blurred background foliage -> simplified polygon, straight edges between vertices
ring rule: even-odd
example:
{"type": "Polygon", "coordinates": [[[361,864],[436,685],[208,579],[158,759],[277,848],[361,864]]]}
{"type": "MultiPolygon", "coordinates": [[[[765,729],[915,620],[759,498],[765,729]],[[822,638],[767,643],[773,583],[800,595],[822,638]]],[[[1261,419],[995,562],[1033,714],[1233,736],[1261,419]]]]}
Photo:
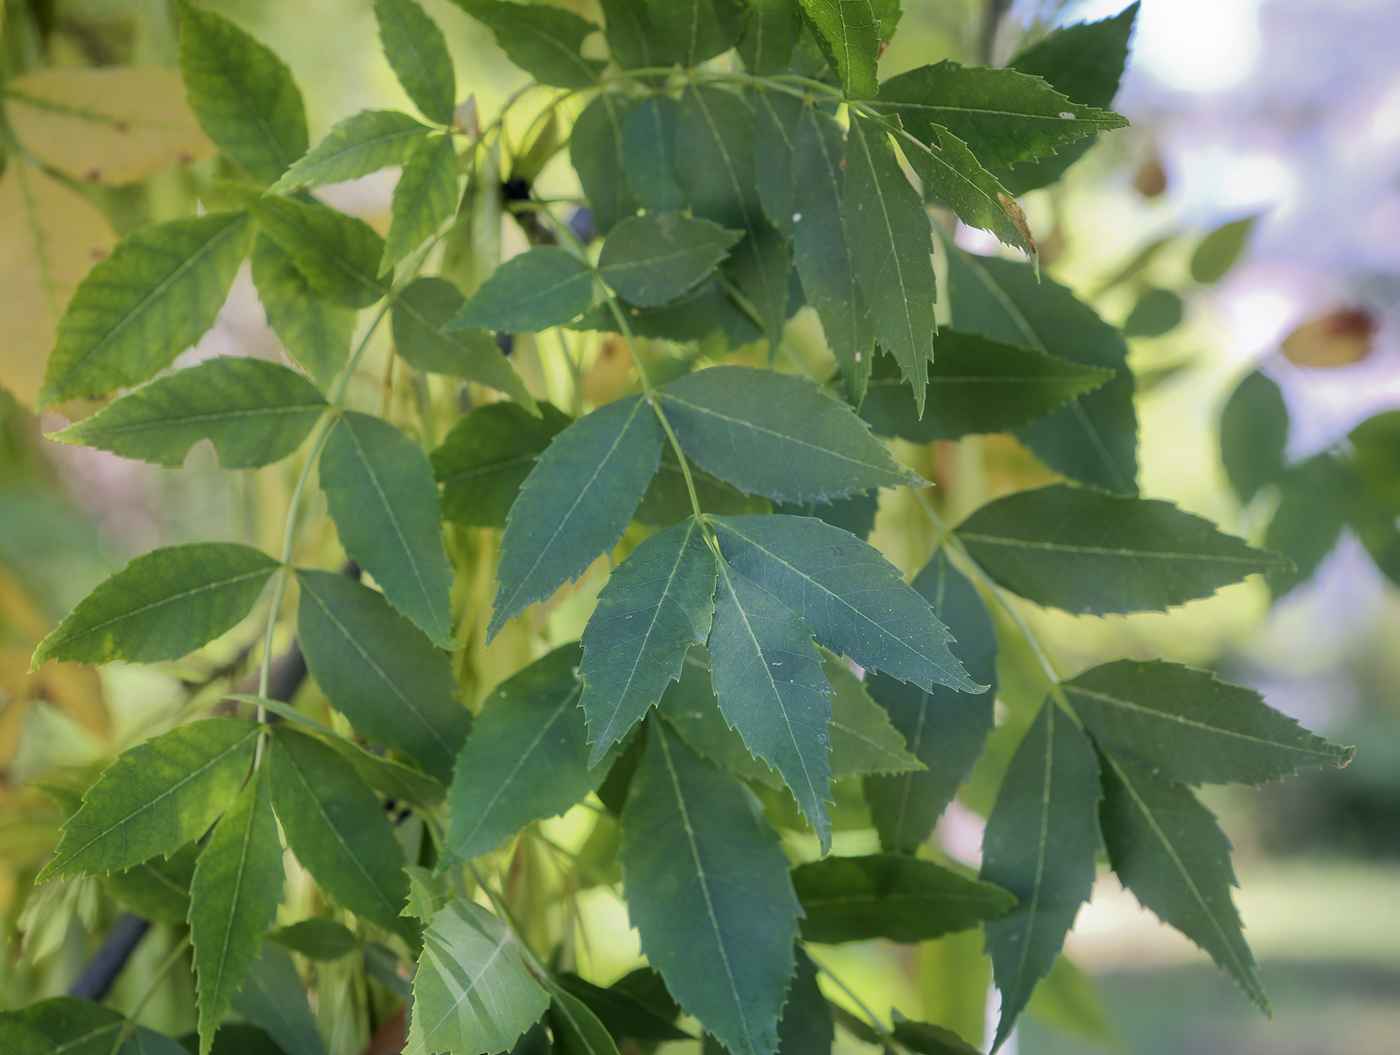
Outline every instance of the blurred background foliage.
{"type": "MultiPolygon", "coordinates": [[[[1105,876],[1014,1042],[1022,1055],[1083,1051],[1238,1053],[1392,1052],[1400,1014],[1400,602],[1400,416],[1400,261],[1400,7],[1387,0],[1143,0],[1131,65],[1115,105],[1135,126],[1089,149],[1060,182],[1020,198],[1042,248],[1042,266],[1125,330],[1138,380],[1144,494],[1171,499],[1295,560],[1300,572],[1289,582],[1243,584],[1169,614],[1078,620],[1025,606],[1024,616],[1070,667],[1154,655],[1217,669],[1334,740],[1360,745],[1349,769],[1301,777],[1245,799],[1224,788],[1210,798],[1235,843],[1244,888],[1238,901],[1279,1018],[1266,1025],[1200,955],[1105,876]]],[[[196,190],[214,177],[212,150],[184,107],[176,78],[173,5],[166,0],[4,0],[0,196],[0,976],[0,1006],[13,1007],[67,990],[121,911],[143,895],[93,878],[33,888],[65,810],[113,754],[220,700],[252,643],[243,627],[180,663],[95,670],[54,663],[27,674],[32,647],[102,577],[154,546],[218,537],[269,545],[282,522],[294,466],[219,475],[202,445],[176,473],[41,439],[62,422],[28,412],[57,317],[71,288],[123,231],[193,210],[196,190]]],[[[278,48],[305,93],[313,142],[346,113],[407,104],[378,47],[369,0],[223,0],[208,4],[278,48]]],[[[875,1007],[899,1006],[980,1038],[989,974],[975,930],[907,950],[875,944],[829,949],[828,961],[875,1007]]],[[[1122,0],[906,0],[901,32],[881,63],[884,76],[941,58],[1001,62],[1054,25],[1117,14],[1122,0]]],[[[982,822],[1005,763],[1044,691],[1034,663],[1012,651],[1003,657],[998,732],[935,838],[948,857],[975,862],[982,822]]],[[[902,452],[939,484],[953,518],[994,496],[1054,478],[1009,437],[974,437],[902,452]]],[[[475,112],[491,116],[524,81],[481,28],[443,0],[424,0],[445,30],[475,112]]],[[[515,157],[504,178],[534,176],[539,194],[577,195],[556,126],[521,109],[509,130],[515,157]]],[[[244,274],[214,328],[187,356],[282,354],[244,274]]],[[[594,937],[589,966],[606,983],[638,962],[620,903],[596,889],[577,893],[594,937]]],[[[873,542],[909,571],[934,542],[919,511],[898,498],[880,507],[873,542]]],[[[464,696],[471,702],[545,646],[503,637],[464,663],[464,696]]],[[[174,940],[173,922],[158,922],[109,996],[117,1008],[135,1004],[174,940]]],[[[394,971],[368,956],[316,971],[322,1033],[341,1038],[338,974],[367,973],[392,989],[394,971]]],[[[384,229],[395,171],[326,189],[326,200],[384,229]]],[[[586,575],[540,614],[545,640],[576,639],[601,581],[586,575]]],[[[628,385],[631,366],[618,345],[600,338],[584,365],[584,396],[603,403],[628,385]]],[[[176,972],[144,1010],[150,1024],[177,1035],[187,1031],[192,980],[176,972]]],[[[514,358],[538,394],[550,395],[552,363],[523,340],[514,358]]],[[[522,226],[488,209],[482,219],[506,256],[527,244],[522,226]]],[[[789,324],[789,343],[818,362],[825,354],[805,309],[789,324]]],[[[457,560],[477,559],[479,532],[460,532],[457,560]]],[[[979,232],[957,231],[966,248],[994,251],[979,232]]],[[[458,275],[479,278],[490,262],[464,261],[458,275]]],[[[859,821],[839,836],[861,853],[859,821]]],[[[362,1050],[350,1029],[335,1052],[362,1050]]],[[[588,845],[610,860],[601,828],[588,845]]],[[[597,19],[594,0],[566,4],[597,19]]],[[[552,833],[574,839],[569,816],[552,833]]],[[[362,369],[383,372],[383,351],[362,369]]]]}

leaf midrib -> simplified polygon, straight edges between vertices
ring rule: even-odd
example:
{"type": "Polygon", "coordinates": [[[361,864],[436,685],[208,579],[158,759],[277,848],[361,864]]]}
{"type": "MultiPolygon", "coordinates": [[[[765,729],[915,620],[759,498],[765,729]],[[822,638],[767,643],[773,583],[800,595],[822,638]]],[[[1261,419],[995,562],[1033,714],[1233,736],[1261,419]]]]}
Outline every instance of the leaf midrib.
{"type": "Polygon", "coordinates": [[[76,427],[75,436],[86,439],[111,435],[167,428],[175,428],[207,422],[235,421],[241,419],[315,412],[319,414],[328,405],[322,400],[316,403],[273,405],[267,405],[250,408],[195,414],[182,417],[169,417],[107,426],[94,419],[90,425],[83,423],[76,427]]]}
{"type": "Polygon", "coordinates": [[[1267,559],[1263,553],[1259,557],[1239,556],[1140,550],[1021,539],[1009,536],[998,536],[957,530],[956,534],[962,539],[1015,549],[1020,548],[1046,551],[1130,558],[1136,559],[1145,558],[1172,560],[1185,560],[1204,563],[1221,563],[1247,565],[1259,569],[1278,566],[1281,562],[1267,559]]]}

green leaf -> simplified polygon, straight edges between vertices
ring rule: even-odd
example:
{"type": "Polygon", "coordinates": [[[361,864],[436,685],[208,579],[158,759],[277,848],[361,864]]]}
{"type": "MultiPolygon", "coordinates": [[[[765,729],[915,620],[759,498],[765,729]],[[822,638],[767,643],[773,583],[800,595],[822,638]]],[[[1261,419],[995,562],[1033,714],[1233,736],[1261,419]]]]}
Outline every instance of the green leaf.
{"type": "Polygon", "coordinates": [[[273,183],[308,147],[308,136],[302,97],[285,63],[276,54],[224,17],[196,6],[188,0],[179,0],[180,21],[179,61],[191,108],[204,131],[230,157],[262,184],[273,183]]]}
{"type": "Polygon", "coordinates": [[[592,211],[597,230],[605,235],[617,222],[637,212],[638,203],[630,186],[630,165],[624,151],[624,132],[639,104],[629,97],[601,91],[575,120],[570,137],[570,157],[592,211]]]}
{"type": "Polygon", "coordinates": [[[788,515],[815,517],[852,534],[866,541],[873,529],[879,506],[878,489],[826,503],[815,502],[797,503],[772,503],[772,512],[788,515]]]}
{"type": "Polygon", "coordinates": [[[600,27],[571,11],[549,4],[515,3],[504,0],[454,0],[457,5],[491,30],[498,45],[512,62],[542,83],[563,88],[583,88],[595,83],[605,64],[601,60],[583,58],[581,50],[584,39],[600,27]]]}
{"type": "Polygon", "coordinates": [[[405,257],[438,231],[455,213],[459,205],[458,180],[458,161],[453,134],[429,137],[419,142],[408,157],[393,194],[391,223],[386,239],[381,267],[387,269],[405,257]]]}
{"type": "Polygon", "coordinates": [[[122,753],[84,796],[83,806],[62,825],[63,836],[52,860],[39,875],[39,881],[62,875],[104,873],[127,869],[160,853],[168,856],[205,833],[236,796],[247,775],[259,730],[258,725],[227,718],[212,718],[176,728],[122,753]]]}
{"type": "Polygon", "coordinates": [[[1102,824],[1110,862],[1121,882],[1149,909],[1209,953],[1222,969],[1228,971],[1266,1015],[1271,1013],[1230,892],[1237,884],[1230,861],[1231,845],[1212,813],[1185,787],[1154,778],[1143,766],[1116,754],[1104,754],[1102,824]]]}
{"type": "Polygon", "coordinates": [[[674,301],[708,277],[741,235],[704,220],[690,218],[674,211],[627,219],[616,225],[605,241],[599,258],[598,273],[617,294],[629,302],[644,307],[656,307],[674,301]]]}
{"type": "Polygon", "coordinates": [[[278,461],[295,451],[320,418],[327,403],[317,388],[297,372],[265,360],[245,357],[218,357],[158,379],[107,406],[97,414],[49,437],[61,442],[92,447],[170,467],[180,467],[191,445],[204,437],[212,441],[223,469],[255,468],[278,461]]]}
{"type": "Polygon", "coordinates": [[[1287,567],[1284,557],[1248,546],[1242,539],[1222,533],[1208,521],[1164,501],[1129,498],[1060,483],[1003,497],[978,509],[955,530],[967,550],[997,583],[1035,603],[1079,615],[1161,610],[1203,597],[1252,573],[1266,573],[1287,567]]]}
{"type": "Polygon", "coordinates": [[[272,186],[271,192],[285,192],[301,186],[334,183],[357,178],[390,166],[404,164],[432,130],[409,115],[398,111],[364,110],[338,122],[319,143],[294,163],[272,186]]]}
{"type": "MultiPolygon", "coordinates": [[[[674,451],[668,446],[664,448],[658,470],[633,516],[642,523],[659,528],[673,527],[691,515],[693,510],[687,485],[674,451]]],[[[767,499],[757,496],[749,496],[691,464],[690,471],[702,512],[729,515],[768,512],[772,506],[767,499]]]]}
{"type": "Polygon", "coordinates": [[[243,987],[233,998],[232,1009],[237,1015],[260,1026],[286,1055],[323,1055],[324,1049],[304,984],[290,954],[279,945],[264,943],[258,957],[252,964],[243,987]]]}
{"type": "Polygon", "coordinates": [[[1294,720],[1268,706],[1256,691],[1219,681],[1209,672],[1158,660],[1149,662],[1121,660],[1094,667],[1062,685],[1080,719],[1097,742],[1111,749],[1131,754],[1164,780],[1187,784],[1214,783],[1260,784],[1287,776],[1305,767],[1346,766],[1355,752],[1306,731],[1294,720]]]}
{"type": "Polygon", "coordinates": [[[571,423],[571,419],[549,403],[540,404],[541,417],[534,417],[519,405],[501,402],[478,407],[459,419],[430,458],[437,481],[443,485],[442,508],[443,518],[468,526],[505,527],[509,511],[540,454],[545,451],[554,437],[571,423]]]}
{"type": "Polygon", "coordinates": [[[387,283],[376,276],[384,250],[383,240],[368,224],[325,205],[274,195],[261,196],[244,185],[225,183],[220,186],[243,204],[260,223],[262,231],[286,252],[314,292],[337,305],[350,308],[368,308],[388,292],[387,283]]]}
{"type": "Polygon", "coordinates": [[[264,233],[255,239],[251,260],[252,277],[267,318],[289,356],[304,367],[322,388],[328,389],[346,362],[357,321],[357,311],[321,299],[297,268],[289,254],[264,233]]]}
{"type": "Polygon", "coordinates": [[[631,111],[622,129],[621,144],[622,168],[632,195],[649,212],[668,212],[686,207],[686,197],[677,177],[676,136],[679,117],[679,102],[665,95],[655,95],[644,100],[631,111]]]}
{"type": "Polygon", "coordinates": [[[832,779],[878,773],[899,773],[923,769],[923,763],[907,752],[905,738],[893,726],[886,711],[869,696],[861,680],[840,658],[828,653],[823,656],[823,671],[832,689],[831,755],[832,779]]]}
{"type": "MultiPolygon", "coordinates": [[[[574,975],[566,973],[558,977],[559,985],[585,1004],[612,1036],[624,1039],[645,1040],[679,1040],[692,1039],[690,1035],[675,1025],[673,1021],[678,1010],[673,1003],[669,1019],[663,1011],[650,1006],[627,991],[623,986],[631,976],[626,976],[609,988],[602,988],[574,975]]],[[[653,974],[648,968],[641,968],[642,973],[653,974]]]]}
{"type": "Polygon", "coordinates": [[[618,1055],[618,1048],[608,1031],[594,1013],[577,997],[550,980],[546,983],[551,999],[548,1016],[554,1041],[554,1050],[560,1055],[618,1055]]]}
{"type": "Polygon", "coordinates": [[[214,213],[204,216],[183,218],[143,227],[123,237],[108,257],[96,264],[79,285],[60,320],[38,401],[40,409],[75,398],[96,396],[146,380],[170,364],[179,353],[194,344],[212,326],[250,244],[252,224],[240,213],[214,213]]]}
{"type": "Polygon", "coordinates": [[[878,487],[891,487],[917,482],[919,478],[898,464],[849,407],[800,377],[750,367],[726,365],[701,370],[660,387],[656,392],[687,455],[712,474],[746,492],[790,502],[826,501],[878,487]]]}
{"type": "Polygon", "coordinates": [[[845,132],[834,119],[811,106],[802,106],[792,156],[791,225],[794,240],[794,260],[806,297],[820,318],[826,340],[846,380],[849,402],[860,407],[874,360],[874,327],[856,277],[851,240],[842,203],[844,182],[845,132]]]}
{"type": "Polygon", "coordinates": [[[872,98],[879,90],[876,65],[880,48],[880,26],[870,0],[801,0],[802,9],[817,31],[817,38],[828,61],[836,72],[846,97],[854,99],[872,98]]]}
{"type": "Polygon", "coordinates": [[[501,265],[466,302],[460,313],[446,328],[450,330],[473,327],[510,332],[532,333],[567,324],[588,309],[593,300],[593,273],[586,263],[562,249],[552,246],[539,246],[515,257],[501,265]]]}
{"type": "Polygon", "coordinates": [[[198,860],[193,878],[189,919],[198,985],[199,1048],[201,1055],[208,1055],[218,1028],[233,997],[240,988],[277,913],[285,880],[281,842],[266,783],[259,774],[249,781],[213,833],[198,860]]]}
{"type": "Polygon", "coordinates": [[[379,755],[340,735],[325,729],[318,729],[319,739],[352,765],[361,778],[369,787],[397,803],[407,803],[421,810],[429,810],[443,802],[446,797],[446,787],[431,776],[379,755]]]}
{"type": "Polygon", "coordinates": [[[400,916],[408,891],[404,854],[377,797],[365,785],[349,762],[323,743],[284,725],[273,726],[267,763],[273,805],[292,851],[321,887],[337,904],[390,931],[407,933],[407,926],[400,916]]]}
{"type": "Polygon", "coordinates": [[[936,682],[969,692],[982,692],[983,686],[971,680],[947,648],[953,637],[934,615],[929,604],[876,549],[856,537],[815,518],[773,515],[732,518],[713,518],[722,552],[729,564],[798,615],[814,633],[817,640],[834,651],[848,655],[866,669],[881,670],[927,689],[936,682]]]}
{"type": "Polygon", "coordinates": [[[319,463],[321,486],[344,548],[377,582],[389,603],[423,629],[439,648],[455,649],[449,593],[453,574],[442,539],[437,488],[428,459],[420,447],[387,421],[352,411],[344,413],[330,432],[319,463]]]}
{"type": "Polygon", "coordinates": [[[562,584],[578,577],[598,555],[611,549],[618,542],[658,465],[664,433],[648,401],[638,396],[611,403],[572,423],[555,437],[527,478],[510,513],[497,575],[499,586],[487,640],[493,638],[502,625],[533,602],[549,596],[562,584]]]}
{"type": "Polygon", "coordinates": [[[953,310],[952,324],[959,329],[1027,347],[1085,366],[1113,369],[1116,376],[1094,391],[1080,395],[1070,404],[1017,430],[1017,435],[1049,467],[1074,479],[1118,493],[1136,494],[1136,415],[1133,403],[1134,379],[1127,365],[1127,347],[1121,335],[1065,287],[1045,276],[1039,276],[1030,264],[977,256],[950,249],[948,287],[953,310]]]}
{"type": "Polygon", "coordinates": [[[682,665],[689,647],[705,643],[710,631],[716,585],[716,564],[698,522],[692,518],[643,542],[612,573],[584,630],[581,672],[585,685],[580,704],[586,714],[592,751],[589,765],[596,765],[613,745],[620,742],[660,699],[670,682],[680,678],[682,665]]]}
{"type": "Polygon", "coordinates": [[[142,862],[125,871],[111,873],[104,878],[104,884],[109,894],[122,904],[144,918],[156,923],[183,924],[187,919],[190,900],[190,887],[200,847],[192,842],[168,857],[155,857],[142,862]]]}
{"type": "Polygon", "coordinates": [[[1056,961],[1049,974],[1038,987],[1026,1011],[1031,1018],[1050,1025],[1058,1032],[1092,1041],[1110,1050],[1124,1043],[1108,1015],[1096,983],[1079,969],[1068,957],[1062,954],[1056,961]]]}
{"type": "Polygon", "coordinates": [[[958,1036],[965,1037],[978,1046],[982,1045],[986,1024],[986,1011],[992,980],[991,960],[984,950],[984,935],[980,927],[950,934],[920,946],[917,957],[919,990],[924,1018],[941,1023],[958,1036]]]}
{"type": "Polygon", "coordinates": [[[1213,284],[1223,278],[1234,266],[1242,255],[1254,225],[1259,217],[1255,215],[1224,224],[1204,237],[1193,252],[1190,262],[1191,277],[1198,283],[1213,284]]]}
{"type": "Polygon", "coordinates": [[[905,129],[925,143],[936,141],[938,127],[945,128],[966,144],[985,167],[1000,167],[1054,153],[1058,147],[1091,134],[1127,126],[1127,120],[1118,114],[1073,102],[1041,79],[1010,68],[969,67],[947,60],[899,74],[881,84],[876,108],[899,117],[905,129]]]}
{"type": "Polygon", "coordinates": [[[781,600],[727,564],[720,563],[713,622],[709,643],[711,676],[721,711],[729,725],[739,731],[751,753],[767,762],[782,776],[803,813],[817,833],[824,853],[830,848],[830,821],[825,804],[831,801],[831,772],[828,758],[831,688],[821,670],[821,658],[812,642],[812,631],[781,600]]]}
{"type": "MultiPolygon", "coordinates": [[[[835,1041],[835,1025],[831,1005],[821,991],[818,981],[818,968],[799,944],[795,950],[796,970],[778,1026],[778,1039],[777,1055],[830,1055],[835,1041]]],[[[702,1055],[728,1055],[727,1051],[712,1036],[706,1036],[702,1048],[702,1055]]]]}
{"type": "Polygon", "coordinates": [[[1113,371],[1074,363],[1039,351],[976,334],[943,328],[934,340],[935,353],[926,392],[924,416],[920,420],[913,396],[890,358],[878,355],[860,414],[877,433],[920,443],[958,439],[967,434],[1002,432],[1027,423],[1056,409],[1076,396],[1100,387],[1114,377],[1113,371]]]}
{"type": "MultiPolygon", "coordinates": [[[[800,123],[805,112],[810,109],[805,100],[783,92],[760,88],[750,92],[749,97],[754,113],[754,137],[753,146],[757,189],[763,210],[770,223],[786,237],[791,238],[794,232],[795,195],[797,191],[795,172],[795,153],[800,123]]],[[[797,11],[797,0],[786,0],[797,11]]]]}
{"type": "Polygon", "coordinates": [[[933,1024],[898,1019],[894,1025],[892,1036],[905,1048],[916,1055],[979,1055],[978,1049],[969,1044],[952,1031],[933,1024]]]}
{"type": "Polygon", "coordinates": [[[985,169],[965,142],[945,128],[937,125],[932,127],[935,137],[929,142],[916,145],[908,140],[900,140],[905,156],[924,185],[925,194],[940,198],[966,225],[990,231],[1004,244],[1024,251],[1035,261],[1038,257],[1038,250],[1024,213],[994,175],[985,169]]]}
{"type": "Polygon", "coordinates": [[[296,573],[302,590],[298,614],[298,635],[310,672],[332,703],[366,739],[396,749],[420,764],[426,772],[444,782],[449,780],[457,754],[471,729],[471,712],[456,699],[456,681],[449,661],[416,627],[392,609],[380,594],[340,574],[301,570],[296,573]]]}
{"type": "Polygon", "coordinates": [[[17,1009],[0,1012],[0,1043],[8,1055],[139,1055],[132,1039],[123,1040],[129,1030],[134,1029],[121,1014],[99,1004],[73,997],[63,996],[48,998],[17,1009]]]}
{"type": "Polygon", "coordinates": [[[737,49],[748,72],[761,76],[787,71],[802,27],[801,10],[796,0],[755,0],[737,49]]]}
{"type": "Polygon", "coordinates": [[[745,6],[730,0],[645,0],[650,25],[669,57],[662,64],[677,63],[686,68],[693,67],[728,50],[737,43],[744,29],[745,6]]]}
{"type": "Polygon", "coordinates": [[[423,951],[414,977],[412,1025],[404,1055],[431,1055],[438,1052],[501,1052],[512,1048],[518,1038],[546,1012],[550,996],[528,968],[519,944],[504,922],[476,904],[457,898],[436,912],[423,938],[423,951]]]}
{"type": "Polygon", "coordinates": [[[885,710],[912,753],[927,768],[891,777],[867,777],[863,788],[883,849],[912,853],[931,836],[935,824],[963,781],[967,780],[994,723],[993,707],[997,684],[997,639],[991,617],[973,584],[950,564],[941,547],[913,581],[913,588],[932,605],[935,617],[947,624],[956,639],[949,648],[975,682],[989,684],[988,690],[973,696],[936,683],[927,691],[877,672],[866,676],[865,689],[885,710]]]}
{"type": "MultiPolygon", "coordinates": [[[[1269,587],[1277,600],[1311,577],[1327,554],[1335,547],[1350,513],[1353,526],[1364,542],[1374,545],[1375,536],[1364,512],[1365,491],[1358,497],[1358,482],[1350,467],[1325,450],[1299,465],[1286,469],[1278,482],[1278,500],[1264,537],[1264,543],[1272,552],[1283,555],[1292,565],[1275,568],[1269,578],[1269,587]]],[[[1394,524],[1394,513],[1386,511],[1376,526],[1388,531],[1394,524]]]]}
{"type": "Polygon", "coordinates": [[[650,20],[645,0],[599,0],[606,22],[605,31],[610,57],[623,69],[669,65],[673,62],[668,47],[657,36],[650,20]]]}
{"type": "Polygon", "coordinates": [[[1222,410],[1219,429],[1221,458],[1229,482],[1241,503],[1249,503],[1264,485],[1278,481],[1284,474],[1284,457],[1289,427],[1289,414],[1277,383],[1255,369],[1243,379],[1234,390],[1222,410]]]}
{"type": "Polygon", "coordinates": [[[784,787],[783,779],[764,761],[752,755],[739,732],[729,726],[719,707],[712,684],[708,650],[695,645],[686,656],[679,679],[666,688],[657,710],[690,748],[707,760],[745,780],[752,781],[780,790],[784,787]]]}
{"type": "Polygon", "coordinates": [[[708,765],[674,737],[664,724],[653,721],[648,728],[646,749],[632,781],[622,819],[621,864],[630,920],[640,933],[642,950],[681,1005],[737,1055],[773,1055],[778,1045],[778,1020],[794,970],[793,943],[801,910],[792,889],[786,857],[753,796],[735,778],[708,765]]]}
{"type": "Polygon", "coordinates": [[[986,922],[987,948],[993,961],[996,984],[1003,997],[994,1050],[1005,1040],[1039,980],[1049,972],[1082,903],[1089,898],[1095,876],[1095,859],[1100,840],[1097,816],[1100,795],[1099,764],[1089,739],[1051,700],[1047,700],[1010,762],[985,830],[980,878],[1010,892],[1019,902],[1008,916],[986,922]]]}
{"type": "Polygon", "coordinates": [[[354,951],[358,944],[354,933],[342,924],[324,917],[313,917],[276,930],[269,934],[268,938],[314,961],[325,962],[336,960],[354,951]]]}
{"type": "Polygon", "coordinates": [[[1184,315],[1184,304],[1180,296],[1173,291],[1157,288],[1149,288],[1139,298],[1122,326],[1125,337],[1157,337],[1173,330],[1181,323],[1184,315]]]}
{"type": "Polygon", "coordinates": [[[95,588],[37,647],[30,670],[49,659],[97,665],[119,659],[134,662],[151,662],[182,657],[236,626],[248,613],[278,563],[258,550],[235,543],[195,543],[162,548],[137,558],[95,588]]]}
{"type": "Polygon", "coordinates": [[[455,73],[444,35],[436,23],[415,0],[375,0],[374,11],[385,56],[404,90],[423,115],[439,125],[451,125],[457,100],[455,73]]]}
{"type": "Polygon", "coordinates": [[[464,299],[457,287],[448,280],[432,275],[416,279],[396,295],[391,313],[392,332],[397,352],[411,365],[422,371],[446,374],[482,383],[510,396],[530,411],[538,408],[523,381],[503,355],[490,334],[480,329],[444,329],[461,311],[464,299]]]}
{"type": "Polygon", "coordinates": [[[793,884],[806,916],[801,925],[804,940],[832,944],[882,938],[911,944],[969,928],[1004,915],[1016,905],[1015,897],[995,885],[970,878],[934,863],[901,854],[878,854],[864,857],[832,857],[798,866],[792,871],[793,884]]]}
{"type": "Polygon", "coordinates": [[[934,318],[935,280],[932,262],[931,224],[924,204],[901,170],[883,125],[865,118],[853,117],[846,142],[844,194],[846,228],[861,235],[850,240],[851,260],[878,342],[898,362],[906,379],[914,386],[916,404],[921,415],[936,324],[934,318]]]}

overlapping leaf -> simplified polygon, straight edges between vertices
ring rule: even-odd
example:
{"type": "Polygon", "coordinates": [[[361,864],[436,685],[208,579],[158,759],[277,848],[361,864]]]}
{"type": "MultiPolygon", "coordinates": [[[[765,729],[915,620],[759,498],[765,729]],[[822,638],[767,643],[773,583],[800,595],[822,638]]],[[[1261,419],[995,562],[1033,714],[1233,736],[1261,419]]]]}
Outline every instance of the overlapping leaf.
{"type": "Polygon", "coordinates": [[[300,186],[333,183],[357,178],[390,166],[404,164],[430,132],[429,128],[411,116],[397,111],[365,110],[339,121],[321,141],[293,164],[270,188],[276,192],[284,192],[300,186]]]}
{"type": "Polygon", "coordinates": [[[965,224],[992,232],[1004,244],[1023,250],[1035,261],[1039,252],[1024,212],[993,174],[984,168],[966,143],[945,128],[936,125],[932,127],[936,138],[928,143],[901,142],[905,156],[924,185],[925,194],[943,200],[965,224]]]}
{"type": "Polygon", "coordinates": [[[690,218],[676,212],[663,212],[621,221],[609,234],[599,257],[598,272],[605,282],[626,301],[642,307],[656,307],[675,300],[707,278],[741,235],[704,220],[690,218]]]}
{"type": "Polygon", "coordinates": [[[628,185],[638,202],[650,212],[667,212],[683,208],[686,203],[685,194],[677,178],[676,134],[679,112],[679,102],[665,95],[657,95],[644,100],[631,111],[622,130],[621,145],[623,165],[628,185]]]}
{"type": "Polygon", "coordinates": [[[452,134],[428,137],[418,142],[408,157],[394,191],[391,223],[386,239],[381,267],[386,269],[400,261],[438,231],[447,220],[453,216],[459,205],[458,182],[458,159],[452,134]]]}
{"type": "Polygon", "coordinates": [[[817,31],[817,39],[840,80],[847,97],[856,99],[873,97],[879,89],[876,70],[880,41],[880,25],[870,0],[801,0],[802,9],[817,31]]]}
{"type": "Polygon", "coordinates": [[[525,70],[540,82],[563,88],[583,88],[596,81],[604,62],[583,57],[580,50],[585,37],[597,30],[597,26],[569,10],[549,4],[515,3],[504,0],[453,0],[464,10],[491,30],[497,43],[514,64],[525,70]]]}
{"type": "Polygon", "coordinates": [[[554,436],[567,427],[571,419],[550,404],[540,404],[541,416],[535,417],[516,404],[496,403],[480,407],[459,419],[430,457],[436,478],[443,487],[442,508],[444,518],[467,525],[505,527],[509,511],[540,454],[546,450],[554,436]]]}
{"type": "Polygon", "coordinates": [[[624,154],[624,132],[638,103],[629,97],[602,91],[580,114],[574,123],[570,137],[570,157],[589,202],[598,231],[605,234],[620,220],[635,213],[638,203],[629,184],[629,165],[624,154]]]}
{"type": "Polygon", "coordinates": [[[375,0],[374,11],[385,56],[409,98],[429,120],[444,126],[451,123],[457,99],[454,67],[442,31],[415,0],[375,0]]]}
{"type": "Polygon", "coordinates": [[[499,267],[465,304],[455,320],[446,327],[450,330],[473,327],[510,332],[530,333],[567,324],[588,309],[593,297],[593,273],[585,262],[557,247],[541,245],[513,258],[499,267]]]}
{"type": "Polygon", "coordinates": [[[785,72],[789,66],[802,26],[801,9],[796,0],[754,0],[742,35],[736,47],[749,73],[761,75],[785,72]]]}
{"type": "Polygon", "coordinates": [[[269,1040],[288,1055],[324,1055],[325,1051],[301,976],[289,953],[278,945],[264,943],[260,953],[249,970],[244,985],[233,998],[231,1009],[238,1017],[256,1025],[254,1033],[236,1038],[259,1044],[258,1050],[266,1051],[269,1040]]]}
{"type": "Polygon", "coordinates": [[[345,364],[356,325],[357,311],[320,298],[299,270],[289,254],[264,233],[255,240],[251,261],[252,277],[267,318],[289,356],[306,368],[319,385],[327,390],[345,364]]]}
{"type": "Polygon", "coordinates": [[[831,752],[830,757],[833,779],[871,774],[895,774],[923,769],[923,764],[908,752],[904,738],[891,723],[888,713],[867,692],[862,681],[845,662],[827,652],[823,657],[823,671],[832,690],[831,752]]]}

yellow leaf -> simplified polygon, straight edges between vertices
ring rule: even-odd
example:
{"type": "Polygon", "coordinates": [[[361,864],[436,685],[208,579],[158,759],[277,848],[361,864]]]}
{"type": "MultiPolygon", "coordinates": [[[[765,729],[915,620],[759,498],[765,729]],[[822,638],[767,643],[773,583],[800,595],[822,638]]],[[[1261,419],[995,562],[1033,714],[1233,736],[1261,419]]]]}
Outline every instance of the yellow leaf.
{"type": "Polygon", "coordinates": [[[76,286],[95,262],[108,254],[116,238],[103,214],[79,194],[13,156],[0,181],[0,321],[0,382],[25,405],[32,406],[39,389],[47,356],[53,346],[56,324],[76,286]]]}
{"type": "Polygon", "coordinates": [[[186,104],[184,86],[177,71],[154,65],[96,68],[49,68],[11,80],[6,87],[6,107],[10,125],[22,145],[41,161],[74,178],[116,186],[137,181],[163,168],[211,156],[215,151],[186,104]]]}

